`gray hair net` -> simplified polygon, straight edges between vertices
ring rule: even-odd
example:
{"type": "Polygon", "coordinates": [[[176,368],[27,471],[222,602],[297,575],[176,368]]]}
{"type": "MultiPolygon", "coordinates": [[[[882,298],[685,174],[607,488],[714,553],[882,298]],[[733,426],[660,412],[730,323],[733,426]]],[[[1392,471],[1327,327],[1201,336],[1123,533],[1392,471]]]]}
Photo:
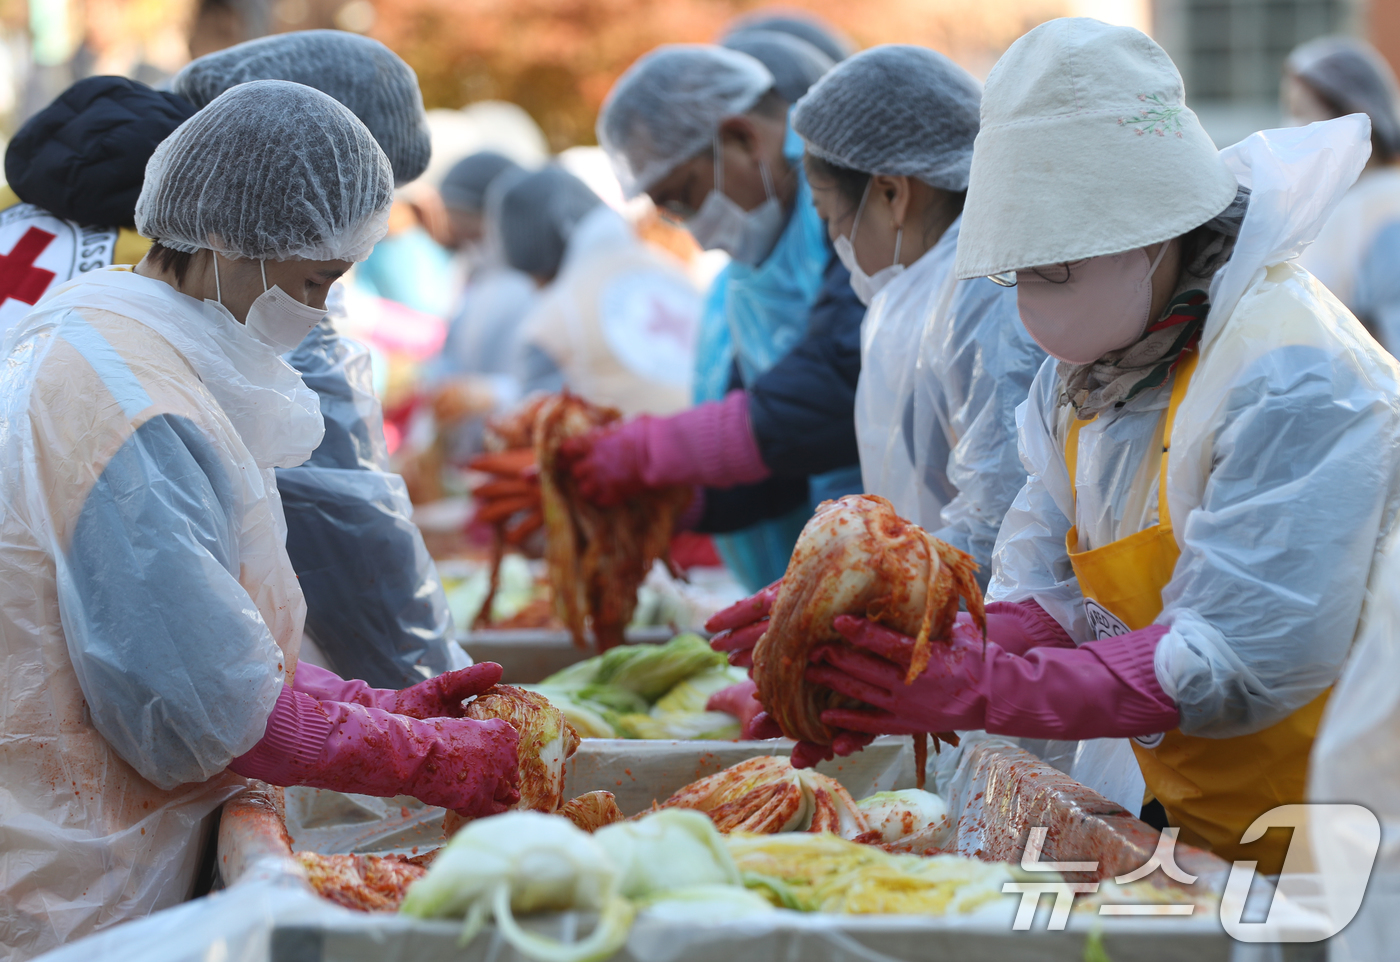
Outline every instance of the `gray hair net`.
{"type": "Polygon", "coordinates": [[[472,154],[459,161],[448,171],[439,187],[439,192],[446,206],[459,210],[474,211],[484,210],[487,189],[496,178],[507,171],[523,171],[522,167],[505,155],[494,151],[485,150],[472,154]]]}
{"type": "Polygon", "coordinates": [[[1286,67],[1344,113],[1363,112],[1370,117],[1374,134],[1384,149],[1393,155],[1400,154],[1400,98],[1395,75],[1388,64],[1371,45],[1352,38],[1335,36],[1321,38],[1299,46],[1289,56],[1286,67]]]}
{"type": "Polygon", "coordinates": [[[533,275],[552,278],[559,270],[569,238],[580,221],[603,202],[583,181],[556,165],[550,165],[535,173],[513,178],[492,205],[507,260],[514,269],[533,275]]]}
{"type": "Polygon", "coordinates": [[[981,85],[967,72],[936,51],[911,45],[883,45],[861,52],[834,67],[797,103],[790,121],[811,154],[832,164],[868,173],[911,176],[939,189],[966,191],[974,142],[979,128],[981,85]]]}
{"type": "Polygon", "coordinates": [[[774,86],[780,96],[790,104],[800,99],[814,83],[834,66],[834,60],[809,43],[791,35],[774,31],[753,29],[731,34],[722,41],[722,46],[748,54],[763,63],[774,77],[774,86]]]}
{"type": "Polygon", "coordinates": [[[626,196],[630,199],[648,190],[681,164],[710,146],[722,121],[751,109],[774,85],[774,77],[762,63],[747,54],[713,45],[680,44],[662,46],[640,58],[621,76],[604,101],[597,125],[598,141],[608,155],[626,196]]]}
{"type": "Polygon", "coordinates": [[[171,90],[201,110],[230,87],[257,80],[282,80],[303,84],[324,92],[350,109],[367,127],[390,160],[396,184],[405,184],[422,174],[430,159],[430,138],[418,80],[412,68],[385,45],[371,38],[334,30],[311,30],[276,35],[243,43],[193,60],[173,78],[171,90]]]}
{"type": "Polygon", "coordinates": [[[824,53],[834,62],[839,62],[852,55],[856,46],[839,30],[820,18],[801,10],[769,7],[757,10],[737,18],[731,22],[722,41],[726,46],[729,37],[745,31],[760,30],[784,33],[809,43],[824,53]]]}
{"type": "Polygon", "coordinates": [[[390,163],[364,124],[341,103],[307,86],[281,81],[261,81],[233,87],[188,120],[157,147],[146,167],[144,185],[136,204],[135,224],[137,231],[171,249],[189,252],[209,248],[230,258],[361,261],[384,234],[394,191],[390,163]]]}

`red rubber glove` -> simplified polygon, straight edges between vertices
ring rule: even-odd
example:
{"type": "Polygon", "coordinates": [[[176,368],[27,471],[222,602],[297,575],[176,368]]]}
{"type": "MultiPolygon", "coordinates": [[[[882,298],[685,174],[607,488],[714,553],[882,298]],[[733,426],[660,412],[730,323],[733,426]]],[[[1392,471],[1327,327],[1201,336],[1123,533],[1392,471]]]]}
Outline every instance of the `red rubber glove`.
{"type": "MultiPolygon", "coordinates": [[[[781,578],[755,594],[713,615],[705,624],[706,631],[717,632],[711,640],[712,649],[728,653],[730,664],[751,669],[753,649],[769,624],[769,615],[782,585],[781,578]]],[[[832,745],[825,746],[799,740],[791,753],[793,767],[806,768],[839,755],[847,756],[865,747],[876,737],[865,732],[838,732],[832,745]]],[[[766,711],[759,711],[746,726],[743,737],[763,740],[784,737],[781,729],[766,711]]]]}
{"type": "Polygon", "coordinates": [[[760,482],[769,476],[749,424],[746,393],[734,390],[720,402],[708,402],[669,417],[640,416],[629,421],[600,428],[580,437],[567,439],[560,447],[560,460],[569,465],[581,495],[602,506],[614,506],[648,489],[674,485],[724,487],[760,482]]]}
{"type": "Polygon", "coordinates": [[[781,737],[781,733],[771,734],[757,734],[754,724],[758,717],[768,718],[757,696],[757,685],[751,678],[714,693],[707,701],[706,710],[724,712],[735,716],[741,723],[741,738],[745,739],[781,737]]]}
{"type": "Polygon", "coordinates": [[[807,679],[873,706],[869,709],[834,709],[821,713],[825,724],[873,734],[913,734],[921,732],[976,729],[1017,737],[1080,739],[1149,735],[1173,729],[1179,724],[1179,710],[1160,688],[1152,665],[1156,646],[1168,628],[1158,625],[1075,648],[1033,648],[1023,656],[1007,652],[994,642],[984,644],[975,627],[963,621],[954,625],[951,644],[934,643],[929,667],[909,685],[904,680],[913,650],[913,639],[862,619],[840,616],[834,626],[859,651],[828,644],[814,649],[807,679]]]}
{"type": "MultiPolygon", "coordinates": [[[[988,641],[996,644],[1004,651],[1016,654],[1023,654],[1034,648],[1052,647],[1067,648],[1075,647],[1074,641],[1059,623],[1033,600],[1022,602],[992,602],[985,606],[988,641]]],[[[960,611],[956,620],[973,631],[970,614],[960,611]]]]}
{"type": "Polygon", "coordinates": [[[448,672],[401,690],[373,688],[363,681],[343,679],[331,671],[304,663],[298,664],[295,676],[295,690],[307,694],[320,701],[330,701],[361,705],[419,719],[442,717],[462,718],[464,714],[462,702],[467,698],[479,695],[499,682],[503,670],[498,664],[487,662],[448,672]]]}
{"type": "Polygon", "coordinates": [[[415,719],[360,705],[323,701],[284,686],[269,720],[265,735],[253,749],[232,761],[228,767],[237,774],[283,786],[297,785],[384,797],[408,794],[430,805],[441,806],[468,818],[498,814],[519,801],[518,732],[505,721],[458,718],[415,719]]]}
{"type": "Polygon", "coordinates": [[[752,669],[752,651],[769,624],[769,615],[782,585],[781,578],[750,597],[742,600],[715,614],[705,624],[705,630],[715,633],[710,642],[713,650],[727,653],[730,664],[752,669]]]}

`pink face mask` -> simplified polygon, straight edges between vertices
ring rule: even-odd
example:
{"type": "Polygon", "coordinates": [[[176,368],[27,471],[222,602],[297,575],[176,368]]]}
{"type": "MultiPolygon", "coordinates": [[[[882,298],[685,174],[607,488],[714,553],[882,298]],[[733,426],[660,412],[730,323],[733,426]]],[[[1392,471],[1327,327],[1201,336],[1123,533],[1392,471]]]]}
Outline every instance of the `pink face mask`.
{"type": "Polygon", "coordinates": [[[1155,259],[1150,261],[1145,248],[1072,262],[1016,272],[1017,301],[1021,320],[1034,340],[1052,356],[1072,364],[1089,364],[1107,353],[1129,346],[1141,338],[1149,323],[1152,294],[1151,277],[1170,246],[1164,242],[1155,259]]]}

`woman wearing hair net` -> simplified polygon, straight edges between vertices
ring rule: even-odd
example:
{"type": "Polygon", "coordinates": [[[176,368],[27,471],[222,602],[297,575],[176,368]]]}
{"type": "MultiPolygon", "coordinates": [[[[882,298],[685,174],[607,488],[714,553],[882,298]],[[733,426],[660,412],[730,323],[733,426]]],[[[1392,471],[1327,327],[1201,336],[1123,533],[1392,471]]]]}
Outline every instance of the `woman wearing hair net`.
{"type": "Polygon", "coordinates": [[[952,274],[980,105],[980,83],[939,53],[915,46],[887,45],[856,54],[823,78],[796,107],[792,125],[806,143],[806,168],[816,204],[859,297],[871,306],[862,325],[862,359],[855,414],[865,491],[889,497],[899,513],[973,555],[988,577],[992,550],[1001,519],[1026,477],[1015,451],[1015,411],[1045,355],[1019,324],[1014,293],[982,279],[958,282],[952,274]]]}
{"type": "Polygon", "coordinates": [[[498,665],[395,693],[342,682],[334,696],[302,689],[297,663],[305,605],[283,542],[286,532],[272,469],[302,463],[320,442],[323,428],[316,397],[278,354],[320,321],[329,285],[381,237],[393,190],[389,163],[367,130],[345,107],[306,86],[268,80],[234,87],[178,128],[151,156],[135,223],[156,245],[137,267],[93,271],[54,291],[6,338],[0,445],[8,470],[0,484],[0,580],[8,592],[0,620],[7,670],[0,727],[3,802],[0,943],[11,958],[26,958],[104,926],[168,906],[189,897],[209,815],[253,778],[384,796],[405,794],[470,815],[499,812],[517,799],[516,732],[504,723],[461,719],[461,700],[498,679],[498,665]]]}
{"type": "MultiPolygon", "coordinates": [[[[132,225],[146,164],[156,146],[184,120],[234,84],[273,78],[308,84],[345,103],[364,122],[388,156],[398,184],[417,177],[427,162],[429,145],[424,113],[413,70],[378,41],[337,31],[307,31],[248,42],[192,62],[174,80],[178,93],[155,91],[120,77],[93,77],[77,82],[25,124],[6,150],[7,178],[27,204],[0,210],[0,250],[11,250],[32,226],[54,236],[36,260],[21,298],[0,303],[0,331],[22,318],[43,293],[82,272],[114,264],[135,264],[145,255],[151,241],[117,225],[132,225]]],[[[344,317],[340,283],[328,295],[329,314],[286,358],[318,395],[327,434],[307,464],[278,472],[289,529],[288,547],[308,605],[307,628],[327,662],[340,674],[394,689],[421,681],[424,674],[459,667],[466,659],[452,640],[448,605],[399,478],[387,472],[381,408],[372,388],[369,352],[334,329],[344,317]]]]}
{"type": "MultiPolygon", "coordinates": [[[[306,464],[278,470],[278,484],[288,525],[287,547],[308,605],[306,631],[322,661],[339,674],[385,688],[399,688],[468,663],[452,636],[452,621],[436,567],[411,516],[412,507],[401,477],[389,471],[381,405],[374,391],[369,349],[337,332],[347,319],[343,283],[336,283],[328,294],[327,314],[298,345],[286,345],[288,361],[318,395],[327,433],[306,464]]],[[[282,34],[244,43],[192,61],[172,80],[173,91],[200,109],[236,84],[259,80],[286,80],[314,87],[344,104],[363,122],[388,157],[396,186],[408,183],[423,173],[431,153],[426,118],[414,70],[380,42],[338,30],[315,30],[282,34]]]]}
{"type": "Polygon", "coordinates": [[[870,734],[980,729],[1021,738],[1128,739],[1154,803],[1143,813],[1225,858],[1257,859],[1261,872],[1279,872],[1287,838],[1239,844],[1254,819],[1279,805],[1303,801],[1309,751],[1329,693],[1357,631],[1372,561],[1397,512],[1398,367],[1336,299],[1294,261],[1365,163],[1369,125],[1360,117],[1257,135],[1219,153],[1184,102],[1180,75],[1161,48],[1139,31],[1079,18],[1043,24],[1015,42],[987,77],[955,267],[960,278],[993,275],[1015,285],[1021,321],[1048,354],[1019,416],[1021,456],[1029,476],[1001,527],[987,599],[1026,610],[1040,631],[992,617],[986,642],[965,618],[911,684],[903,681],[913,640],[866,621],[842,617],[834,625],[854,647],[819,649],[807,677],[871,707],[824,712],[823,722],[854,733],[843,752],[870,734]]]}
{"type": "Polygon", "coordinates": [[[639,240],[625,220],[576,176],[555,165],[503,184],[498,202],[493,198],[491,219],[498,222],[505,259],[515,269],[531,276],[542,288],[537,303],[521,323],[516,345],[516,374],[523,392],[570,390],[598,404],[619,408],[625,414],[670,414],[687,407],[695,331],[701,308],[700,297],[679,264],[639,240]]]}
{"type": "Polygon", "coordinates": [[[1299,257],[1299,262],[1353,311],[1391,354],[1400,353],[1400,92],[1389,64],[1369,44],[1347,37],[1324,37],[1296,48],[1286,62],[1281,94],[1285,113],[1297,125],[1359,113],[1367,113],[1371,122],[1371,156],[1354,186],[1346,193],[1311,246],[1299,257]]]}
{"type": "Polygon", "coordinates": [[[802,144],[786,125],[788,105],[768,68],[752,57],[723,47],[664,46],[636,62],[613,87],[599,121],[599,137],[628,193],[646,192],[662,209],[682,218],[702,247],[725,249],[734,258],[710,291],[697,349],[694,410],[670,419],[641,419],[585,439],[570,450],[581,487],[605,504],[642,487],[682,483],[706,489],[693,514],[700,530],[734,532],[715,538],[721,554],[742,582],[755,589],[780,576],[814,502],[860,489],[850,409],[858,370],[858,323],[864,309],[853,298],[845,271],[833,257],[799,163],[802,144]]]}

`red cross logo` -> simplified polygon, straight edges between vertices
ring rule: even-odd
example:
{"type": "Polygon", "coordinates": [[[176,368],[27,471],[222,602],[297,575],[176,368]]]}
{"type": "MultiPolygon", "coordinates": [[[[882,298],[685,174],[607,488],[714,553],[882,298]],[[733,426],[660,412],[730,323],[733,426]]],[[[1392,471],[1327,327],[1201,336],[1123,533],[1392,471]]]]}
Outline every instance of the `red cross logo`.
{"type": "Polygon", "coordinates": [[[30,227],[17,243],[9,254],[0,255],[0,307],[9,297],[32,306],[42,296],[55,277],[55,272],[33,266],[35,261],[57,236],[36,227],[30,227]]]}

